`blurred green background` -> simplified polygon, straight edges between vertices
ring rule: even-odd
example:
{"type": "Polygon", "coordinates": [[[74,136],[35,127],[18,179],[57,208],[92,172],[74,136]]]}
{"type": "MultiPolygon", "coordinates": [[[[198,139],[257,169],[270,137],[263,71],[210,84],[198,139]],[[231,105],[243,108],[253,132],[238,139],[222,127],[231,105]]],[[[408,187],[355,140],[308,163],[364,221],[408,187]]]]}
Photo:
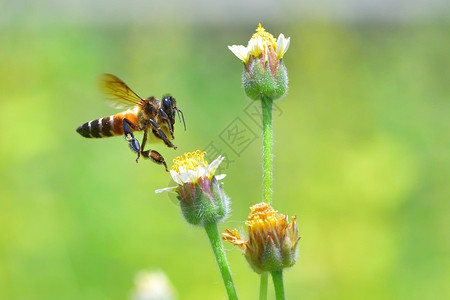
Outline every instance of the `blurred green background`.
{"type": "MultiPolygon", "coordinates": [[[[292,39],[285,60],[290,76],[289,95],[276,103],[280,110],[274,118],[275,148],[274,207],[281,212],[297,216],[301,237],[298,263],[284,274],[288,299],[450,299],[450,190],[449,77],[450,29],[447,19],[428,13],[414,18],[399,9],[398,15],[358,16],[357,10],[349,17],[335,16],[329,8],[307,16],[292,0],[272,9],[267,1],[252,12],[250,4],[207,4],[200,0],[191,12],[175,3],[149,10],[140,0],[132,5],[104,2],[58,3],[46,0],[42,6],[32,2],[2,4],[0,27],[0,124],[2,128],[0,154],[0,299],[129,299],[137,271],[159,269],[167,274],[179,299],[225,299],[225,291],[204,231],[186,224],[172,196],[154,194],[154,190],[168,186],[170,178],[162,167],[142,159],[138,165],[122,137],[88,141],[74,131],[83,122],[118,112],[106,105],[96,85],[97,74],[108,72],[117,75],[142,97],[172,93],[183,111],[189,128],[185,133],[177,123],[175,143],[179,148],[175,151],[159,143],[156,147],[169,162],[175,156],[214,143],[229,159],[225,169],[224,187],[232,200],[232,216],[219,228],[242,228],[251,206],[262,199],[260,128],[244,111],[250,103],[239,84],[243,66],[225,46],[246,43],[260,21],[275,37],[281,32],[292,39]],[[258,137],[237,156],[219,136],[238,116],[258,137]]],[[[256,299],[260,282],[237,248],[225,245],[240,299],[256,299]]],[[[350,0],[343,7],[351,11],[350,0]]]]}

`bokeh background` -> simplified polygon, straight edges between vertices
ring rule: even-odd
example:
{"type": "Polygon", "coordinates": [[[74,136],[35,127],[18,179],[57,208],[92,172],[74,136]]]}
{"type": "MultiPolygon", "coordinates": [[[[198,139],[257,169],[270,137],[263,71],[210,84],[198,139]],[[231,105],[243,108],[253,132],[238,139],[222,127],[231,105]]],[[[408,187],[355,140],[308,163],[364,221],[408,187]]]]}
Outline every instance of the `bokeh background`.
{"type": "MultiPolygon", "coordinates": [[[[96,85],[97,74],[108,72],[120,77],[141,96],[173,94],[185,115],[188,129],[185,133],[177,123],[175,152],[161,144],[154,146],[169,160],[183,152],[212,146],[226,156],[224,188],[232,199],[232,215],[220,228],[242,228],[251,206],[262,199],[260,128],[248,112],[253,107],[240,86],[242,65],[225,46],[246,43],[260,21],[275,37],[281,32],[292,39],[285,60],[290,76],[289,95],[276,103],[278,110],[274,117],[275,149],[274,207],[281,212],[297,216],[302,237],[298,263],[284,274],[288,299],[450,299],[450,261],[450,174],[449,93],[450,47],[449,6],[447,1],[278,1],[221,1],[60,1],[59,0],[0,2],[0,122],[1,128],[0,171],[0,299],[130,299],[136,274],[142,270],[161,270],[169,277],[178,299],[225,299],[225,291],[204,231],[186,224],[172,196],[154,194],[154,190],[171,184],[162,167],[142,159],[138,165],[122,137],[88,141],[74,131],[81,123],[117,112],[106,105],[96,85]],[[237,117],[255,137],[237,155],[223,138],[237,117]]],[[[225,245],[240,299],[257,299],[259,282],[238,249],[225,245]]]]}

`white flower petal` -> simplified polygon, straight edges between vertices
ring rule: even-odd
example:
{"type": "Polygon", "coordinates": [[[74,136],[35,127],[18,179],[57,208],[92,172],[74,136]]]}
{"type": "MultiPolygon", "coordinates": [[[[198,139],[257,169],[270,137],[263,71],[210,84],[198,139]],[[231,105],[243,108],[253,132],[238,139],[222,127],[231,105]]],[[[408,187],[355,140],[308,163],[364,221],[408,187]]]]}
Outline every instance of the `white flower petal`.
{"type": "Polygon", "coordinates": [[[177,189],[177,187],[166,187],[168,188],[159,189],[155,190],[155,193],[158,193],[156,194],[170,191],[177,189]]]}
{"type": "Polygon", "coordinates": [[[199,167],[196,172],[196,174],[197,178],[204,177],[206,174],[206,169],[203,167],[199,167]]]}
{"type": "Polygon", "coordinates": [[[210,176],[214,174],[214,173],[222,162],[223,162],[224,158],[223,156],[220,156],[215,160],[208,166],[207,173],[210,176]]]}
{"type": "Polygon", "coordinates": [[[189,182],[195,182],[198,178],[197,171],[195,170],[188,170],[187,175],[188,173],[189,182]]]}
{"type": "Polygon", "coordinates": [[[247,47],[246,47],[242,45],[231,45],[233,46],[228,46],[228,47],[233,53],[236,56],[245,63],[246,61],[247,63],[249,54],[248,53],[247,47]]]}
{"type": "Polygon", "coordinates": [[[172,178],[177,184],[182,185],[183,183],[183,181],[182,181],[179,173],[173,170],[170,170],[170,174],[172,178]]]}
{"type": "Polygon", "coordinates": [[[249,55],[253,55],[253,54],[255,51],[255,47],[257,47],[257,43],[256,39],[253,38],[249,40],[247,47],[248,53],[249,55]]]}
{"type": "Polygon", "coordinates": [[[218,180],[218,181],[224,179],[226,176],[226,174],[220,174],[218,175],[213,176],[218,180]]]}
{"type": "Polygon", "coordinates": [[[260,55],[264,50],[264,46],[263,41],[261,36],[257,36],[256,38],[251,38],[247,46],[249,54],[254,56],[256,57],[260,55]]]}
{"type": "Polygon", "coordinates": [[[278,59],[282,58],[287,51],[289,47],[290,43],[290,38],[289,36],[286,40],[285,35],[281,33],[278,38],[277,41],[277,55],[278,59]]]}
{"type": "Polygon", "coordinates": [[[190,180],[191,182],[190,177],[188,173],[181,173],[179,174],[181,179],[181,180],[183,184],[186,183],[190,182],[190,180]]]}

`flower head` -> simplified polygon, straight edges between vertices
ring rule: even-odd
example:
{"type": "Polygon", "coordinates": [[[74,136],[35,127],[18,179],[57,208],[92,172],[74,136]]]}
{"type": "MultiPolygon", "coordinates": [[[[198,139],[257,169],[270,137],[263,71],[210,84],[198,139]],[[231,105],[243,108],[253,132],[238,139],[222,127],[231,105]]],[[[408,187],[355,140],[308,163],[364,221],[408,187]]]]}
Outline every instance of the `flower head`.
{"type": "Polygon", "coordinates": [[[249,41],[247,47],[240,45],[233,45],[228,47],[236,56],[246,64],[247,64],[251,56],[256,57],[264,55],[265,60],[268,60],[269,56],[275,53],[277,59],[281,59],[289,48],[290,41],[290,37],[286,39],[282,32],[278,37],[278,39],[275,39],[272,34],[266,31],[264,27],[260,23],[258,27],[249,41]]]}
{"type": "Polygon", "coordinates": [[[282,59],[289,47],[290,41],[290,37],[287,38],[282,34],[276,39],[259,24],[258,27],[246,46],[240,45],[227,46],[244,64],[244,71],[242,75],[242,81],[245,92],[251,98],[255,100],[259,100],[264,97],[274,100],[286,95],[288,84],[287,70],[282,59]]]}
{"type": "Polygon", "coordinates": [[[248,240],[242,239],[236,229],[232,231],[227,229],[222,235],[223,239],[239,247],[254,270],[259,273],[277,270],[295,265],[297,245],[300,238],[296,222],[296,216],[292,217],[291,223],[288,222],[288,216],[283,214],[279,214],[268,204],[263,202],[252,206],[248,219],[245,223],[248,231],[248,240]]]}
{"type": "Polygon", "coordinates": [[[224,157],[220,156],[210,164],[204,159],[206,152],[200,150],[196,150],[198,151],[185,153],[183,156],[179,156],[173,159],[173,165],[171,168],[170,173],[174,181],[178,184],[182,185],[189,182],[196,183],[200,179],[204,177],[211,180],[214,175],[218,181],[226,176],[223,174],[215,176],[215,172],[224,159],[224,157]]]}
{"type": "Polygon", "coordinates": [[[229,200],[223,191],[222,186],[218,181],[225,178],[226,174],[214,175],[217,169],[224,159],[221,155],[210,164],[205,159],[206,152],[198,150],[176,157],[173,161],[173,165],[170,170],[171,176],[178,186],[159,189],[154,192],[159,193],[172,190],[177,192],[183,214],[188,222],[195,225],[207,222],[216,222],[225,218],[228,212],[229,200]]]}

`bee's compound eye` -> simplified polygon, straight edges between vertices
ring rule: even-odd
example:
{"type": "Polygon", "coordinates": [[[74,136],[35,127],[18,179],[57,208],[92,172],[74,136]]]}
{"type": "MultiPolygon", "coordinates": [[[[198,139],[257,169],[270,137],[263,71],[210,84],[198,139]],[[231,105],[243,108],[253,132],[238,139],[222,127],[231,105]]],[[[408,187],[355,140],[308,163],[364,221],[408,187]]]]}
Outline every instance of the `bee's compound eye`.
{"type": "Polygon", "coordinates": [[[164,97],[162,101],[162,105],[164,110],[167,111],[171,110],[172,106],[172,99],[174,99],[170,96],[166,96],[168,97],[164,97]]]}

